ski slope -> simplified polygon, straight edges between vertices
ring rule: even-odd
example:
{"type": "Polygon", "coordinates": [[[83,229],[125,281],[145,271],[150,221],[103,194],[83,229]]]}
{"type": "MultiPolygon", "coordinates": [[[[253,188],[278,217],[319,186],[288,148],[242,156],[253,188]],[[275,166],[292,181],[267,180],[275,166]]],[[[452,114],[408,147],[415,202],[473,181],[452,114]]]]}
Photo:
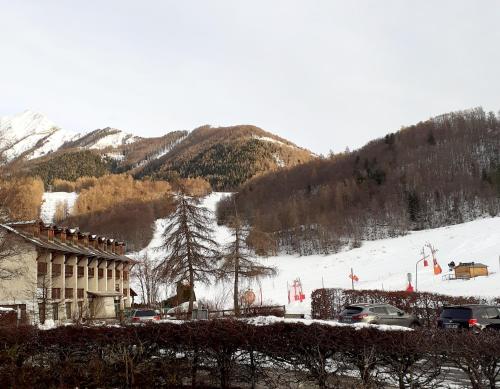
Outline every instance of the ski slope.
{"type": "Polygon", "coordinates": [[[66,203],[70,213],[73,208],[77,198],[78,194],[74,192],[45,192],[42,199],[42,203],[40,211],[40,217],[44,223],[50,223],[54,222],[54,218],[58,204],[66,203]]]}
{"type": "MultiPolygon", "coordinates": [[[[425,243],[430,243],[438,250],[436,257],[443,270],[442,275],[434,276],[432,266],[425,267],[420,263],[418,269],[418,290],[454,295],[469,295],[490,297],[500,295],[500,274],[499,267],[500,245],[500,217],[482,219],[458,225],[429,230],[414,232],[402,237],[372,241],[364,241],[361,247],[334,254],[305,256],[283,255],[261,259],[262,263],[277,267],[278,275],[273,278],[265,278],[241,288],[249,287],[253,289],[260,304],[261,291],[263,303],[287,305],[288,299],[287,284],[291,284],[294,279],[300,278],[306,298],[302,303],[298,302],[289,306],[288,310],[308,314],[310,310],[310,295],[313,290],[323,287],[351,288],[350,269],[360,278],[355,284],[356,289],[404,290],[407,285],[407,273],[411,273],[415,281],[415,264],[420,258],[420,253],[425,243]],[[461,262],[480,262],[489,266],[490,276],[467,280],[443,280],[442,276],[448,273],[448,264],[452,259],[457,264],[461,262]]],[[[195,285],[197,297],[216,301],[227,306],[231,306],[231,284],[218,283],[211,285],[195,285]]],[[[154,250],[160,243],[160,234],[167,220],[157,220],[153,240],[140,254],[148,253],[149,257],[160,257],[165,254],[154,250]]],[[[223,226],[217,226],[214,220],[214,227],[217,241],[222,244],[226,243],[230,237],[228,229],[223,226]]],[[[214,193],[204,198],[203,205],[215,211],[216,203],[226,194],[222,193],[214,193]]]]}

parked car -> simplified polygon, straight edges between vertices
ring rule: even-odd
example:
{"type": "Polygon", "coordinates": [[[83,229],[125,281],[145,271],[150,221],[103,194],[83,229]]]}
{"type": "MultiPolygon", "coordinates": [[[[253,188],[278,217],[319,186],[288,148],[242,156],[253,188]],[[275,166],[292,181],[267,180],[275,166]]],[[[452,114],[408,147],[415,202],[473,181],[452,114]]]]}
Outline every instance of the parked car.
{"type": "Polygon", "coordinates": [[[380,324],[395,325],[409,327],[419,327],[420,323],[417,317],[411,314],[408,314],[401,310],[389,304],[376,304],[363,303],[346,306],[341,313],[339,321],[343,323],[359,323],[380,324]]]}
{"type": "Polygon", "coordinates": [[[146,322],[155,321],[160,320],[160,315],[155,310],[151,309],[137,309],[132,311],[129,321],[133,323],[146,322]]]}
{"type": "Polygon", "coordinates": [[[444,306],[437,323],[439,328],[450,329],[471,329],[475,330],[492,329],[500,330],[500,307],[492,305],[471,304],[469,305],[444,306]]]}

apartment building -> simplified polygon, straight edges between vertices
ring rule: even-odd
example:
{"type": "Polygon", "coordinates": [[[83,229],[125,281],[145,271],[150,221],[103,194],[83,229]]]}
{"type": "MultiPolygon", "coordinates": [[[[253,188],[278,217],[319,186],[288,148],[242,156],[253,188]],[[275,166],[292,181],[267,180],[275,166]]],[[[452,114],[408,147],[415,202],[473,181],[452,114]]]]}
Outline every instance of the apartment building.
{"type": "Polygon", "coordinates": [[[131,306],[134,293],[130,288],[130,271],[134,261],[125,256],[126,244],[107,237],[82,232],[75,228],[68,228],[36,221],[0,224],[1,239],[8,245],[4,249],[3,267],[11,270],[12,276],[0,281],[0,306],[14,308],[21,312],[24,319],[34,323],[43,323],[49,319],[59,322],[84,318],[107,319],[117,318],[127,308],[131,306]]]}

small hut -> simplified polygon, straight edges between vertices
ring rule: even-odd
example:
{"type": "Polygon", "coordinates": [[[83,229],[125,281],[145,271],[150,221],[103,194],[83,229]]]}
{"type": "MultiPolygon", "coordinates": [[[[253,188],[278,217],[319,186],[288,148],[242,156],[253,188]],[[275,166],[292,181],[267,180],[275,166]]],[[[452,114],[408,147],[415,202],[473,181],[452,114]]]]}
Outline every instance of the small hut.
{"type": "Polygon", "coordinates": [[[488,276],[488,266],[481,263],[470,262],[468,263],[459,263],[454,269],[455,274],[455,278],[466,278],[464,279],[472,278],[480,276],[488,276]]]}

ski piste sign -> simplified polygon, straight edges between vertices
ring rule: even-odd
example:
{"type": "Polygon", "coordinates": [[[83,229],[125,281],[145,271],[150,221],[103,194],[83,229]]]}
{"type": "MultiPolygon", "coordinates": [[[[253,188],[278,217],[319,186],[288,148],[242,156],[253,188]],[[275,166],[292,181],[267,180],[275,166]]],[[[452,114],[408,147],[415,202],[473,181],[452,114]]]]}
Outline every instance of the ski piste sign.
{"type": "Polygon", "coordinates": [[[305,294],[303,293],[302,286],[300,279],[301,278],[296,278],[292,283],[290,286],[287,282],[288,297],[288,301],[289,305],[293,300],[293,302],[297,301],[302,302],[305,298],[305,294]]]}

